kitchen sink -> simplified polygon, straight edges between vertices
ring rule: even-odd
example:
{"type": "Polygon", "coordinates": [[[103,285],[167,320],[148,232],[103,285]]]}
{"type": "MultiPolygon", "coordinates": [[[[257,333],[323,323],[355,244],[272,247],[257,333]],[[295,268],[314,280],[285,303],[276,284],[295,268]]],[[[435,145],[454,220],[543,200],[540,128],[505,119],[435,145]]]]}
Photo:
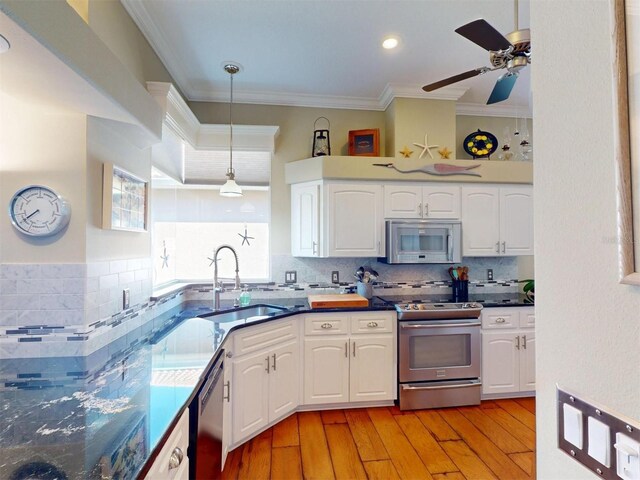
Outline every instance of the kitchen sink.
{"type": "Polygon", "coordinates": [[[219,323],[235,322],[241,320],[257,320],[270,317],[280,313],[288,311],[289,309],[285,307],[272,305],[254,305],[256,306],[243,307],[232,310],[208,313],[199,317],[202,318],[219,323]]]}

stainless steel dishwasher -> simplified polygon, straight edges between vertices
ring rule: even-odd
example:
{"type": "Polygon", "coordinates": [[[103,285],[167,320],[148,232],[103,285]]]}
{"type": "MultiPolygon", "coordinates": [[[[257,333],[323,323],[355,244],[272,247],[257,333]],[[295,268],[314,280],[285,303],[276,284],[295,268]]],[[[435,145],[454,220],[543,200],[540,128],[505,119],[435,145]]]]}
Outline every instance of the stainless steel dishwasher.
{"type": "Polygon", "coordinates": [[[190,472],[189,479],[202,480],[213,480],[221,478],[222,443],[223,421],[223,391],[224,349],[218,355],[209,371],[206,381],[191,405],[190,409],[191,425],[191,439],[189,447],[190,472]]]}

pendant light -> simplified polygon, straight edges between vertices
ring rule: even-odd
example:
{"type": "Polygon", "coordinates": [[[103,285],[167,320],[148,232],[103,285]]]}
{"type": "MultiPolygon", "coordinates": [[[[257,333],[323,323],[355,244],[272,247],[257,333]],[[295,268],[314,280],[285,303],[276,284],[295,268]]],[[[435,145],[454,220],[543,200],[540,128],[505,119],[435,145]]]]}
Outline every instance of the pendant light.
{"type": "Polygon", "coordinates": [[[232,64],[225,64],[224,69],[230,76],[230,93],[229,114],[230,136],[229,152],[230,156],[230,163],[226,173],[227,179],[226,183],[222,186],[219,192],[221,196],[232,197],[238,197],[242,196],[242,189],[237,184],[235,180],[235,172],[233,168],[233,125],[232,116],[233,94],[233,75],[239,71],[239,66],[232,64]]]}

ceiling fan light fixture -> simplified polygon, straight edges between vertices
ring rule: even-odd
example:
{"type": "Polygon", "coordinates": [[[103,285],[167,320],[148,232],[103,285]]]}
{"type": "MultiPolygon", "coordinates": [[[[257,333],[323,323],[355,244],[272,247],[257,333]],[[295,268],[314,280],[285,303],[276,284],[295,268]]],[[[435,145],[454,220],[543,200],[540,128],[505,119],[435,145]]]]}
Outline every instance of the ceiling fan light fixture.
{"type": "Polygon", "coordinates": [[[388,36],[383,39],[382,44],[383,48],[388,50],[396,48],[399,44],[399,38],[395,36],[388,36]]]}
{"type": "Polygon", "coordinates": [[[230,160],[226,175],[228,179],[220,189],[219,195],[227,197],[239,197],[243,195],[241,187],[235,182],[235,171],[233,167],[233,123],[232,116],[233,94],[233,75],[237,73],[241,69],[238,65],[231,63],[223,65],[223,69],[230,75],[230,91],[229,114],[230,139],[229,148],[230,160]]]}

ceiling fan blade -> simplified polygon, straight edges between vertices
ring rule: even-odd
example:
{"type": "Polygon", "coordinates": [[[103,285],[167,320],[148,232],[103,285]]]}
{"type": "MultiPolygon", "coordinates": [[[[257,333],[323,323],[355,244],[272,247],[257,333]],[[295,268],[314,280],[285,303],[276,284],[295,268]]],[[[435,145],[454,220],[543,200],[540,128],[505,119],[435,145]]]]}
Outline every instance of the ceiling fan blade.
{"type": "Polygon", "coordinates": [[[485,73],[486,69],[484,68],[478,68],[444,79],[422,87],[424,91],[429,92],[460,81],[485,73]]]}
{"type": "Polygon", "coordinates": [[[514,86],[518,76],[517,74],[505,74],[500,77],[497,81],[487,102],[488,105],[506,100],[509,96],[514,86]]]}
{"type": "Polygon", "coordinates": [[[507,50],[512,44],[499,32],[487,22],[483,19],[479,19],[459,27],[454,31],[483,48],[489,51],[507,50]]]}

